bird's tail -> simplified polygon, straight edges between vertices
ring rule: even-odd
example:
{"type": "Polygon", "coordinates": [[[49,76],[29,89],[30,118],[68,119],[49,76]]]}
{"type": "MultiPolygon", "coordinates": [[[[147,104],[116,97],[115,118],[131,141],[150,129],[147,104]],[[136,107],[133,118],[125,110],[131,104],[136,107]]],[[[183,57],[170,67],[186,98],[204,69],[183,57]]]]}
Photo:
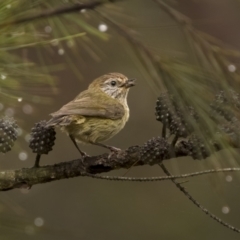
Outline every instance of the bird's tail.
{"type": "Polygon", "coordinates": [[[65,126],[69,125],[71,121],[70,120],[67,116],[55,116],[53,117],[46,123],[46,127],[59,126],[65,126]]]}
{"type": "Polygon", "coordinates": [[[45,126],[48,127],[56,126],[58,123],[58,121],[56,121],[56,118],[51,118],[46,124],[45,126]]]}

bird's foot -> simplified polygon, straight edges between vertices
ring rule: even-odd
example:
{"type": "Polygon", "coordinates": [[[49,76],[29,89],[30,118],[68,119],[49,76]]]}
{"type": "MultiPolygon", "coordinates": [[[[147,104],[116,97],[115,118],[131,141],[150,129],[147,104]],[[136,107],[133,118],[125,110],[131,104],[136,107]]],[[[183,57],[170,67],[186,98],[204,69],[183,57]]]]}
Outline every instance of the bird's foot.
{"type": "Polygon", "coordinates": [[[81,160],[84,165],[84,163],[85,159],[91,156],[85,153],[86,152],[81,151],[80,155],[81,153],[81,160]]]}
{"type": "Polygon", "coordinates": [[[109,156],[108,154],[108,159],[110,159],[114,154],[118,155],[122,150],[119,148],[114,147],[112,146],[108,146],[108,148],[110,151],[109,156]]]}

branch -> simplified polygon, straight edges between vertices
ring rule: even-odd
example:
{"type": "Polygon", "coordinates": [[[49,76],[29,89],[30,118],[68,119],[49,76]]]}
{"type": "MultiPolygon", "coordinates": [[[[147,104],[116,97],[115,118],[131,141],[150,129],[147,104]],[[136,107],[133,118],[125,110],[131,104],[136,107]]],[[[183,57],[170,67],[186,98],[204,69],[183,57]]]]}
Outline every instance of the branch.
{"type": "Polygon", "coordinates": [[[0,191],[5,191],[10,190],[16,188],[30,188],[34,185],[43,183],[50,182],[62,179],[71,178],[79,176],[85,176],[85,173],[95,174],[98,173],[108,172],[114,169],[125,168],[129,168],[135,163],[135,165],[143,165],[143,161],[138,161],[139,155],[139,147],[131,148],[131,152],[127,151],[121,151],[118,155],[112,154],[110,159],[108,154],[99,155],[99,156],[86,157],[83,162],[81,159],[74,160],[53,165],[49,165],[41,167],[25,168],[16,170],[12,170],[4,171],[0,172],[0,191]]]}
{"type": "MultiPolygon", "coordinates": [[[[52,165],[48,165],[40,167],[25,168],[21,169],[4,171],[0,172],[0,191],[5,191],[17,188],[30,188],[34,185],[64,179],[82,176],[86,176],[100,179],[113,180],[138,181],[153,181],[170,180],[180,178],[184,178],[213,173],[221,172],[240,171],[240,168],[213,169],[194,173],[171,176],[173,175],[168,176],[147,178],[133,178],[100,176],[95,174],[102,173],[122,168],[128,169],[134,166],[153,164],[147,160],[144,162],[140,157],[141,147],[136,146],[128,148],[128,149],[117,154],[113,154],[110,159],[107,153],[97,156],[86,157],[83,161],[80,159],[60,163],[52,165]]],[[[161,163],[163,159],[160,158],[153,163],[161,163]]]]}
{"type": "Polygon", "coordinates": [[[97,179],[106,180],[119,181],[123,181],[142,182],[148,182],[159,181],[170,180],[186,178],[193,177],[215,173],[226,172],[231,172],[240,171],[240,168],[222,168],[218,169],[212,169],[196,172],[183,174],[177,175],[172,175],[153,177],[134,177],[114,176],[104,176],[93,174],[86,173],[83,175],[97,179]]]}
{"type": "MultiPolygon", "coordinates": [[[[240,229],[237,228],[231,225],[226,222],[225,222],[221,219],[212,213],[202,205],[190,195],[188,191],[179,183],[173,178],[171,180],[180,191],[186,196],[187,196],[190,201],[199,208],[206,214],[211,217],[211,218],[219,223],[224,226],[232,230],[233,231],[240,233],[240,229]]],[[[162,169],[166,175],[170,177],[171,175],[171,174],[168,170],[163,163],[159,164],[159,165],[162,169]]]]}
{"type": "Polygon", "coordinates": [[[113,0],[105,0],[103,1],[92,1],[88,3],[76,3],[68,6],[64,6],[52,9],[48,9],[40,12],[40,13],[28,16],[27,17],[14,20],[2,23],[1,25],[0,23],[0,28],[2,28],[11,25],[15,25],[24,23],[44,18],[49,17],[55,16],[63,14],[75,12],[79,11],[83,9],[88,9],[92,10],[99,6],[104,4],[108,2],[113,2],[113,0]]]}

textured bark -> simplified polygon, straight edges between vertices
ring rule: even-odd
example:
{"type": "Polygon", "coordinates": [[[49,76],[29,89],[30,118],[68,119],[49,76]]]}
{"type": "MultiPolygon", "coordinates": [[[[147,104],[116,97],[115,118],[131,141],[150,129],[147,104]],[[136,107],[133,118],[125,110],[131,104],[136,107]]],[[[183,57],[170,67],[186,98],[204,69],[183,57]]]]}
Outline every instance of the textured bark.
{"type": "MultiPolygon", "coordinates": [[[[177,158],[190,155],[186,148],[186,140],[179,140],[175,147],[168,148],[168,153],[163,156],[155,155],[153,151],[151,154],[147,153],[148,157],[144,156],[145,152],[143,151],[144,147],[142,146],[132,146],[125,150],[121,150],[120,152],[111,154],[110,155],[106,153],[101,155],[86,157],[84,160],[80,159],[64,162],[52,165],[48,165],[39,167],[25,168],[14,170],[0,171],[0,191],[5,191],[17,188],[31,188],[33,185],[50,182],[62,179],[71,178],[81,176],[86,176],[89,174],[103,173],[122,168],[128,169],[134,166],[147,165],[153,165],[161,163],[163,160],[167,160],[173,158],[177,158]]],[[[154,144],[160,139],[154,137],[151,143],[154,144]]],[[[216,148],[216,151],[221,150],[216,148]]],[[[210,156],[210,153],[209,155],[203,158],[210,156]]]]}
{"type": "Polygon", "coordinates": [[[36,167],[30,168],[24,168],[16,170],[9,170],[0,172],[0,191],[5,191],[10,190],[16,188],[30,188],[34,185],[53,181],[62,179],[71,178],[79,176],[85,176],[85,173],[91,173],[93,174],[106,172],[110,171],[114,169],[125,168],[129,168],[133,165],[143,165],[144,163],[138,160],[139,158],[139,147],[135,147],[130,153],[125,151],[121,151],[120,153],[111,155],[111,157],[107,154],[96,156],[88,157],[84,159],[84,162],[80,159],[64,162],[52,165],[48,165],[37,168],[36,167]]]}

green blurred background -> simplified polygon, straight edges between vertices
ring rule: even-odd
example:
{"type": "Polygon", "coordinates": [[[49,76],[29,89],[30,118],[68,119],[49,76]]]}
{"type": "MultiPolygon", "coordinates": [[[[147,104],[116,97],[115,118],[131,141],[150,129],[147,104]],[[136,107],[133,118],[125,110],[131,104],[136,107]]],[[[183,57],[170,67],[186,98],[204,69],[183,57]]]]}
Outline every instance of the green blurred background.
{"type": "MultiPolygon", "coordinates": [[[[152,137],[161,135],[161,124],[155,120],[155,102],[160,92],[153,84],[151,74],[145,70],[129,44],[114,28],[90,10],[79,12],[15,26],[1,31],[19,33],[24,32],[24,36],[16,46],[41,41],[49,41],[49,43],[0,51],[7,56],[1,61],[2,66],[22,61],[35,63],[35,65],[26,67],[21,75],[19,70],[18,80],[19,88],[12,90],[11,85],[1,86],[8,88],[8,96],[1,99],[1,114],[14,115],[22,129],[22,133],[12,151],[4,155],[0,155],[0,171],[33,166],[35,156],[28,147],[29,134],[34,123],[49,118],[49,114],[57,110],[64,104],[73,99],[80,91],[84,90],[93,79],[107,72],[119,72],[137,80],[137,86],[131,89],[128,100],[130,111],[130,119],[125,128],[107,143],[123,149],[133,145],[141,145],[152,137]],[[63,41],[52,41],[53,39],[86,31],[86,36],[63,41]],[[100,24],[106,24],[108,30],[102,34],[99,30],[100,24]],[[6,54],[16,54],[16,59],[11,57],[6,54]],[[67,19],[70,14],[72,19],[67,19]],[[28,81],[24,82],[27,76],[28,81]]],[[[97,180],[83,177],[34,186],[31,190],[15,190],[0,193],[0,239],[52,239],[118,240],[127,239],[137,240],[158,239],[232,239],[239,239],[239,235],[217,223],[190,202],[170,181],[147,183],[117,182],[97,180]]],[[[130,29],[132,34],[153,52],[161,56],[187,63],[194,63],[194,54],[182,27],[152,1],[148,0],[128,0],[98,7],[98,11],[104,13],[115,21],[130,29]]],[[[213,0],[207,1],[182,0],[180,1],[166,1],[179,12],[191,18],[195,28],[214,36],[236,50],[240,50],[240,0],[213,0]]],[[[238,173],[222,174],[192,178],[183,185],[193,197],[213,213],[227,222],[240,228],[240,211],[239,204],[240,196],[238,192],[239,180],[238,173]],[[228,214],[223,213],[224,207],[230,210],[228,214]]],[[[190,157],[173,159],[166,162],[166,166],[175,174],[197,171],[218,166],[227,167],[238,166],[238,151],[231,155],[226,151],[222,151],[202,161],[194,161],[190,157]]],[[[80,156],[67,136],[57,130],[57,138],[53,151],[42,157],[41,164],[51,164],[75,159],[80,156]]],[[[12,11],[5,19],[2,14],[2,21],[33,11],[41,1],[24,1],[16,8],[15,1],[2,0],[0,11],[12,11]]],[[[132,167],[126,176],[157,176],[164,175],[159,166],[132,167]]],[[[92,155],[103,153],[106,150],[93,146],[82,146],[83,150],[92,155]]],[[[1,74],[7,77],[1,81],[14,80],[13,70],[2,67],[1,74]]],[[[49,5],[40,6],[52,8],[69,2],[67,1],[49,1],[49,5]]],[[[122,176],[128,170],[117,170],[107,174],[122,176]]],[[[5,47],[9,46],[4,38],[1,45],[5,47]]],[[[234,66],[238,67],[238,60],[229,58],[234,61],[234,66]]],[[[198,93],[204,96],[204,91],[198,93]]]]}

